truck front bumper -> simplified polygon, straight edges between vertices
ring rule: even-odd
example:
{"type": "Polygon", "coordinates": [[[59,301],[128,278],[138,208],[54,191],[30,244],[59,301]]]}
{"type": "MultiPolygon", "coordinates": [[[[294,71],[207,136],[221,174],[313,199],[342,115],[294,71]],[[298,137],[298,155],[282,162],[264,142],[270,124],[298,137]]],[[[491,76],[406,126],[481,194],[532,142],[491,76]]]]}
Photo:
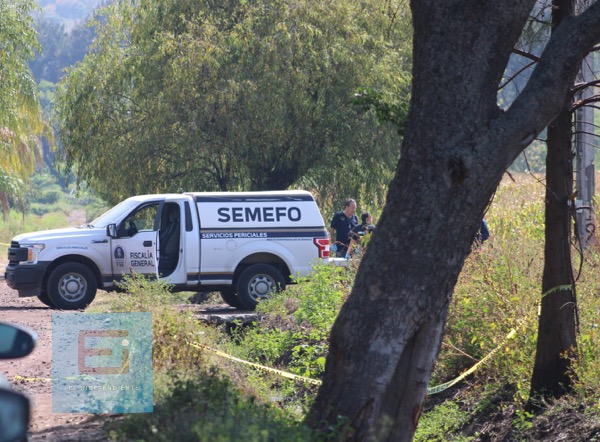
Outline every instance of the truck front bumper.
{"type": "Polygon", "coordinates": [[[20,297],[36,296],[41,294],[43,280],[46,270],[51,263],[39,261],[38,263],[25,265],[17,263],[9,263],[5,272],[5,278],[8,286],[18,291],[20,297]]]}

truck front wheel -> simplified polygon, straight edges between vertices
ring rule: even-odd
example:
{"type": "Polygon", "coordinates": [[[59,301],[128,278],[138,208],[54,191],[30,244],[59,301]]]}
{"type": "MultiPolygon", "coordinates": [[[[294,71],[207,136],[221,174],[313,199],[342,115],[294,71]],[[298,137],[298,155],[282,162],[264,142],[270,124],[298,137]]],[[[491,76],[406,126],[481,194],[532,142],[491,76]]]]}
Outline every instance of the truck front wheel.
{"type": "Polygon", "coordinates": [[[47,291],[49,299],[55,308],[59,309],[70,310],[83,309],[93,301],[95,297],[97,288],[97,281],[92,271],[85,265],[78,263],[63,263],[54,269],[48,278],[47,287],[47,291]]]}
{"type": "Polygon", "coordinates": [[[241,273],[237,283],[237,292],[239,300],[243,307],[249,310],[253,310],[259,301],[268,297],[271,293],[280,291],[285,289],[285,279],[279,270],[271,265],[261,264],[255,264],[247,268],[241,273]]]}

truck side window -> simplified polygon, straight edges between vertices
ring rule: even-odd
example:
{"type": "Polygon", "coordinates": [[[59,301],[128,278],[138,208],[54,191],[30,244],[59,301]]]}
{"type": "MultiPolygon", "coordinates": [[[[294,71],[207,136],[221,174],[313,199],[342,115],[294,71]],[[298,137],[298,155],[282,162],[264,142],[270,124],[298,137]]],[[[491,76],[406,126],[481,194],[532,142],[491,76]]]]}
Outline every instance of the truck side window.
{"type": "Polygon", "coordinates": [[[120,232],[122,236],[132,236],[141,231],[154,231],[154,224],[158,208],[158,204],[150,204],[138,209],[125,218],[121,224],[120,232]]]}

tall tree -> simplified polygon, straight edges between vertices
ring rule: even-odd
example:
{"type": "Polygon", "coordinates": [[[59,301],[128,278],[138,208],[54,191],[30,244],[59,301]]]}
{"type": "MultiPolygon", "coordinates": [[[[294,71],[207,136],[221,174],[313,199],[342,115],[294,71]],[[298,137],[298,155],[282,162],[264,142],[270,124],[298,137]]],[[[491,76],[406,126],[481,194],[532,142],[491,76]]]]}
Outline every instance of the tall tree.
{"type": "Polygon", "coordinates": [[[59,90],[57,107],[65,156],[82,181],[86,181],[112,201],[131,193],[186,190],[283,189],[302,181],[312,188],[326,188],[347,191],[359,189],[362,182],[377,191],[390,181],[398,154],[395,128],[376,124],[373,114],[352,106],[355,91],[361,86],[373,87],[395,96],[408,93],[408,83],[404,81],[410,61],[408,46],[403,52],[403,32],[409,35],[409,26],[400,27],[398,19],[375,1],[321,0],[317,2],[285,0],[251,2],[215,1],[120,0],[107,9],[106,25],[98,27],[99,36],[95,49],[69,74],[59,90]]]}
{"type": "MultiPolygon", "coordinates": [[[[545,242],[541,308],[539,320],[536,354],[531,384],[531,395],[530,404],[534,405],[540,395],[558,397],[570,389],[572,382],[570,370],[571,362],[576,350],[576,317],[575,284],[573,275],[571,249],[572,219],[574,207],[573,192],[572,116],[571,107],[573,103],[573,96],[568,93],[558,115],[549,125],[547,139],[545,216],[545,242]]],[[[554,32],[563,20],[574,15],[575,7],[575,0],[552,0],[552,28],[554,32]]]]}
{"type": "Polygon", "coordinates": [[[535,0],[481,1],[449,0],[413,0],[411,4],[414,26],[412,97],[399,161],[382,216],[358,271],[353,289],[332,330],[324,380],[307,420],[313,427],[325,428],[339,423],[339,416],[347,420],[350,439],[407,441],[413,438],[441,339],[454,286],[484,212],[507,167],[563,108],[582,59],[600,39],[600,3],[595,2],[581,15],[563,20],[553,33],[526,87],[505,112],[498,108],[497,91],[509,57],[534,5],[535,0]]]}
{"type": "Polygon", "coordinates": [[[44,120],[42,110],[37,99],[35,82],[27,63],[32,56],[37,43],[31,15],[37,4],[32,0],[16,0],[9,2],[0,2],[0,152],[0,204],[5,217],[8,211],[8,196],[16,194],[23,188],[23,184],[34,170],[36,162],[41,160],[41,145],[38,137],[49,130],[44,120]]]}

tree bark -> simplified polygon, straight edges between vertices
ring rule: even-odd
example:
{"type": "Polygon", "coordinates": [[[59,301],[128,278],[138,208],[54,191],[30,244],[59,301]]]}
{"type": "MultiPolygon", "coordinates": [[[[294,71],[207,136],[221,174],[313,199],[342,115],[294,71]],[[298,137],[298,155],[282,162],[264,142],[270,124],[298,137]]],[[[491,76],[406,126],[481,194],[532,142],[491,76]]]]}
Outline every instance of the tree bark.
{"type": "MultiPolygon", "coordinates": [[[[576,350],[575,283],[573,276],[571,249],[571,219],[573,207],[572,134],[572,114],[570,110],[572,100],[569,96],[561,112],[548,127],[546,171],[545,240],[544,263],[542,286],[541,314],[539,318],[536,354],[532,377],[529,406],[535,408],[539,396],[559,397],[571,388],[572,382],[569,369],[576,350]]],[[[574,0],[553,0],[552,24],[554,30],[565,18],[574,15],[574,0]]]]}
{"type": "Polygon", "coordinates": [[[324,429],[339,424],[340,416],[347,424],[347,440],[412,441],[441,340],[453,289],[485,210],[504,172],[514,159],[562,109],[580,61],[600,37],[600,6],[596,3],[583,15],[562,25],[552,37],[529,83],[507,112],[502,112],[497,105],[497,90],[511,51],[521,32],[534,1],[511,0],[505,1],[412,0],[411,4],[414,25],[413,82],[410,110],[398,165],[379,224],[359,269],[353,289],[332,330],[324,380],[307,420],[312,427],[324,429]]]}

